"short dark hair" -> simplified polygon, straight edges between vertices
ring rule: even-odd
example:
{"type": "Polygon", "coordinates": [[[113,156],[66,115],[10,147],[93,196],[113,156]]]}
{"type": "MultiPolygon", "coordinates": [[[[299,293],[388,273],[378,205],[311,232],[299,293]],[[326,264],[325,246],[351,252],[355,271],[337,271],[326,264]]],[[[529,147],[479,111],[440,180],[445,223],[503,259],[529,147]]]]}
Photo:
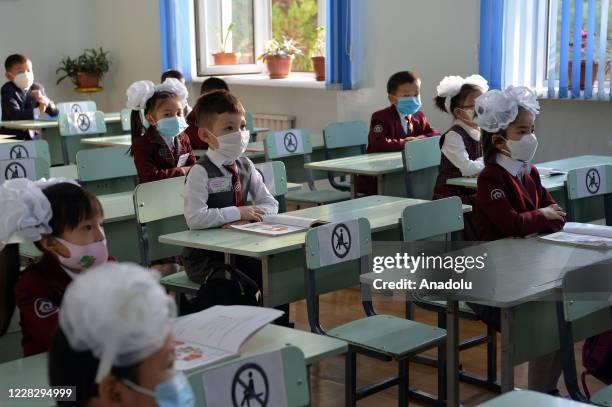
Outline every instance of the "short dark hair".
{"type": "Polygon", "coordinates": [[[182,81],[185,79],[183,74],[179,71],[174,69],[170,69],[162,73],[161,78],[161,82],[163,83],[166,79],[170,78],[174,78],[178,80],[182,81]]]}
{"type": "Polygon", "coordinates": [[[21,64],[25,63],[30,59],[26,56],[21,54],[13,54],[8,56],[5,60],[4,66],[6,71],[7,71],[17,64],[21,64]]]}
{"type": "Polygon", "coordinates": [[[223,79],[216,77],[210,77],[201,84],[200,92],[201,96],[202,94],[217,90],[224,90],[229,92],[229,87],[227,83],[223,79]]]}
{"type": "MultiPolygon", "coordinates": [[[[58,406],[72,406],[83,407],[87,405],[91,399],[98,396],[98,388],[95,378],[99,363],[99,361],[90,350],[80,351],[76,351],[72,349],[62,329],[58,328],[51,343],[48,356],[48,370],[49,382],[51,386],[75,386],[76,390],[76,402],[58,402],[58,406]]],[[[139,384],[138,372],[138,364],[121,368],[113,367],[110,374],[120,379],[126,379],[136,384],[139,384]]]]}
{"type": "Polygon", "coordinates": [[[413,83],[421,79],[416,73],[409,71],[402,71],[394,74],[390,77],[387,83],[387,94],[394,94],[398,87],[406,83],[413,83]]]}
{"type": "Polygon", "coordinates": [[[482,89],[475,85],[469,84],[464,84],[457,95],[451,97],[450,102],[449,110],[447,110],[446,103],[446,97],[437,96],[434,100],[435,104],[437,108],[443,112],[448,113],[455,116],[454,111],[456,107],[462,107],[469,95],[477,91],[482,91],[482,89]]]}
{"type": "Polygon", "coordinates": [[[225,113],[238,113],[245,114],[245,110],[238,98],[229,92],[222,90],[218,90],[202,95],[198,100],[195,108],[198,127],[205,127],[205,124],[209,122],[213,115],[225,113]]]}

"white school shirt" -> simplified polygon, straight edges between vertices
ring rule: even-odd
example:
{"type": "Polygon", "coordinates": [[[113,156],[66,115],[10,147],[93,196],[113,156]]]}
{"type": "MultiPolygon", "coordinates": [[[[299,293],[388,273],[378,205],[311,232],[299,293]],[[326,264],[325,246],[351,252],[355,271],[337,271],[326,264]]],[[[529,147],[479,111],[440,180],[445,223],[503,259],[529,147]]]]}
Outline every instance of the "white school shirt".
{"type": "Polygon", "coordinates": [[[518,178],[522,181],[524,173],[531,171],[531,163],[526,163],[512,158],[503,154],[498,153],[496,159],[497,164],[504,168],[505,170],[513,176],[518,178]]]}
{"type": "MultiPolygon", "coordinates": [[[[196,164],[191,169],[187,177],[184,192],[184,213],[188,227],[192,229],[204,229],[218,227],[224,224],[240,220],[240,213],[237,206],[221,208],[209,208],[207,204],[208,198],[208,175],[206,169],[201,165],[196,164]]],[[[248,192],[254,204],[264,210],[266,215],[278,214],[278,203],[265,186],[262,176],[255,168],[252,162],[248,160],[251,172],[248,192]]],[[[225,158],[210,148],[206,153],[211,162],[220,169],[224,176],[232,175],[223,165],[228,165],[233,162],[225,162],[225,158]]]]}
{"type": "Polygon", "coordinates": [[[409,125],[408,121],[407,116],[403,115],[396,107],[396,110],[400,118],[400,120],[402,127],[404,131],[404,134],[408,134],[408,125],[409,125]]]}
{"type": "MultiPolygon", "coordinates": [[[[469,155],[466,149],[461,135],[453,131],[449,131],[445,136],[444,142],[441,151],[448,159],[452,164],[460,170],[462,176],[467,177],[477,175],[484,167],[483,157],[480,157],[475,160],[470,160],[469,155]]],[[[480,138],[480,131],[469,126],[461,120],[455,119],[452,125],[458,125],[466,131],[473,140],[478,141],[480,138]]]]}

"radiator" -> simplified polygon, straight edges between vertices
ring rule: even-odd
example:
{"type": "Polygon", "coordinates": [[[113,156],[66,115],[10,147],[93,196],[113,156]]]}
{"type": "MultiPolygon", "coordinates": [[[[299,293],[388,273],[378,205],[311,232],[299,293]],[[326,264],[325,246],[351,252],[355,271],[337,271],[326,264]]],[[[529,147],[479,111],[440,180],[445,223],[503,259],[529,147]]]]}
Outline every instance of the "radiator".
{"type": "Polygon", "coordinates": [[[267,128],[271,131],[280,131],[290,129],[295,127],[295,116],[284,115],[270,114],[266,114],[254,113],[253,116],[254,127],[259,128],[267,128]]]}

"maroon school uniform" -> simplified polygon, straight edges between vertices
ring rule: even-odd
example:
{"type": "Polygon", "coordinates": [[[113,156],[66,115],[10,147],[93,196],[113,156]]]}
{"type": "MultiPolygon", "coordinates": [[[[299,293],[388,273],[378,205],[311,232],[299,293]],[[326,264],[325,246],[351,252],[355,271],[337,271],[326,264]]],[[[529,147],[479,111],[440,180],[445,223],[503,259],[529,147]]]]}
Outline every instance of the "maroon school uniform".
{"type": "Polygon", "coordinates": [[[132,151],[134,156],[134,160],[140,184],[184,175],[180,167],[191,166],[196,162],[187,134],[183,133],[176,137],[174,147],[171,149],[154,127],[149,127],[143,136],[134,139],[132,145],[132,151]]]}
{"type": "MultiPolygon", "coordinates": [[[[395,105],[392,105],[384,109],[376,112],[372,114],[368,138],[368,142],[367,153],[401,151],[408,137],[428,137],[438,135],[438,131],[430,125],[424,114],[420,111],[413,114],[407,124],[407,129],[405,132],[400,115],[395,105]]],[[[372,195],[376,194],[377,183],[375,177],[363,176],[358,176],[356,182],[357,192],[366,195],[372,195]]]]}
{"type": "Polygon", "coordinates": [[[208,149],[208,144],[200,139],[198,135],[198,128],[196,123],[196,119],[195,110],[193,110],[186,116],[186,120],[189,126],[185,132],[189,138],[190,143],[193,150],[203,150],[208,149]]]}
{"type": "MultiPolygon", "coordinates": [[[[15,286],[15,294],[16,304],[20,312],[20,323],[22,330],[22,344],[24,356],[28,356],[48,351],[51,342],[58,325],[58,313],[65,290],[72,280],[52,255],[44,254],[39,262],[30,265],[22,272],[15,286]]],[[[108,259],[112,261],[116,259],[112,258],[108,259]]]]}
{"type": "MultiPolygon", "coordinates": [[[[536,233],[554,232],[562,229],[565,222],[556,220],[548,220],[539,209],[556,203],[550,194],[541,184],[540,176],[535,166],[521,170],[515,172],[519,174],[523,172],[522,177],[512,175],[507,169],[497,164],[487,164],[479,176],[477,190],[475,210],[479,236],[481,240],[488,241],[509,237],[523,237],[536,233]]],[[[509,157],[499,156],[503,160],[510,162],[509,157]]]]}

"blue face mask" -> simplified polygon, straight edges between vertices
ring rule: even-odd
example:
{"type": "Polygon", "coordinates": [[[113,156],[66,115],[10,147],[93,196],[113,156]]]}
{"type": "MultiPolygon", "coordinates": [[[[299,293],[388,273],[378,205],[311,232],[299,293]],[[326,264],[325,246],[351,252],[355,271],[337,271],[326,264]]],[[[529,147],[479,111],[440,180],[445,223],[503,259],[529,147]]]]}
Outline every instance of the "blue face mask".
{"type": "Polygon", "coordinates": [[[159,120],[156,125],[158,131],[163,137],[170,138],[176,137],[187,129],[188,125],[184,117],[170,117],[159,120]]]}
{"type": "Polygon", "coordinates": [[[154,398],[159,407],[193,407],[195,403],[194,395],[190,385],[185,375],[181,372],[177,372],[174,377],[157,385],[154,391],[149,390],[126,379],[122,380],[126,385],[132,389],[140,393],[154,398]]]}
{"type": "Polygon", "coordinates": [[[397,103],[397,108],[400,113],[405,116],[411,115],[415,113],[419,110],[421,106],[421,102],[419,97],[410,96],[412,97],[399,97],[397,103]]]}

